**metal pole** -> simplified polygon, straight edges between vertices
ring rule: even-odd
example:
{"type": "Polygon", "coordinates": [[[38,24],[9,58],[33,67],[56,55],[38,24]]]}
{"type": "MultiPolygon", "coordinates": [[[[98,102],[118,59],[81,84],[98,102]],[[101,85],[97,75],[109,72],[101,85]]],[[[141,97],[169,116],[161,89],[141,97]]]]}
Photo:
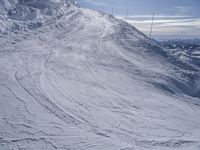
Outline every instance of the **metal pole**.
{"type": "Polygon", "coordinates": [[[127,9],[125,19],[128,19],[128,13],[129,13],[127,9]]]}
{"type": "Polygon", "coordinates": [[[152,35],[153,25],[154,25],[155,13],[153,13],[152,21],[150,30],[150,34],[149,36],[151,39],[152,35]]]}

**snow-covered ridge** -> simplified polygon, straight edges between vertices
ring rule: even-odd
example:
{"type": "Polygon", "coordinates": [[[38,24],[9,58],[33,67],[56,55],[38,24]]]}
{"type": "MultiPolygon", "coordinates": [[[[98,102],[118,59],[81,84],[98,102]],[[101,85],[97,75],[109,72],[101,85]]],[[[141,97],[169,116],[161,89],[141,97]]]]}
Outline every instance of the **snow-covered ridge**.
{"type": "Polygon", "coordinates": [[[27,28],[32,29],[34,29],[42,26],[42,24],[48,20],[58,17],[62,15],[63,15],[69,11],[69,9],[73,9],[77,7],[77,3],[73,0],[1,0],[0,3],[0,33],[6,34],[9,32],[15,32],[18,30],[26,30],[27,28]]]}
{"type": "Polygon", "coordinates": [[[51,15],[55,11],[59,11],[65,7],[68,6],[75,6],[77,5],[75,1],[73,0],[1,0],[0,3],[0,14],[3,15],[7,15],[12,17],[15,19],[20,19],[20,17],[24,19],[28,19],[32,17],[38,13],[39,10],[41,14],[47,15],[51,15]]]}

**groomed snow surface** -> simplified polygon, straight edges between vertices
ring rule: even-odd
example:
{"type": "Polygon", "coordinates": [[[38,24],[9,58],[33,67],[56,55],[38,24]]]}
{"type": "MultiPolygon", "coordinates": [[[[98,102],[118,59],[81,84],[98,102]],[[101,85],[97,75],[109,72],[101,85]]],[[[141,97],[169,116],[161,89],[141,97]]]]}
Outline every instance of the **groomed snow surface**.
{"type": "Polygon", "coordinates": [[[46,20],[42,22],[36,18],[23,20],[10,16],[1,20],[0,49],[0,150],[7,150],[200,150],[200,68],[182,60],[170,53],[154,41],[148,38],[132,26],[109,15],[86,9],[68,8],[62,14],[57,12],[49,19],[44,13],[40,13],[46,20]]]}

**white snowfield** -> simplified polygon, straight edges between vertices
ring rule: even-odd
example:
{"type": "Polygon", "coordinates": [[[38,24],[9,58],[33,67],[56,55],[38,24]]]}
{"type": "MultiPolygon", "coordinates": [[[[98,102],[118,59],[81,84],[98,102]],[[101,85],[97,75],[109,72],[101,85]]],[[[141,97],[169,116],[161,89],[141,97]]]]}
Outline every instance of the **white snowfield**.
{"type": "Polygon", "coordinates": [[[116,19],[112,16],[95,11],[71,7],[60,13],[55,13],[49,20],[49,16],[42,22],[37,18],[26,20],[8,16],[1,20],[0,49],[0,150],[200,150],[200,68],[189,63],[183,62],[158,45],[155,41],[149,39],[142,33],[126,22],[116,19]]]}

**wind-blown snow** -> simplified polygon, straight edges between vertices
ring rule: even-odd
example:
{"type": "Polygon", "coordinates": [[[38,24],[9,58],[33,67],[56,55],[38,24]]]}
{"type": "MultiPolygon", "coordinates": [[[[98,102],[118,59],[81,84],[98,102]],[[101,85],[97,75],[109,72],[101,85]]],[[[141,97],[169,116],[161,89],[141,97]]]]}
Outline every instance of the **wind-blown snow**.
{"type": "Polygon", "coordinates": [[[0,22],[11,25],[3,27],[0,38],[0,149],[8,150],[17,149],[32,149],[65,150],[69,149],[106,150],[167,150],[171,149],[184,150],[192,149],[196,150],[200,149],[200,88],[199,67],[183,61],[167,51],[154,41],[150,40],[142,33],[129,24],[103,13],[85,9],[74,8],[69,8],[61,15],[52,15],[38,26],[35,18],[31,27],[28,19],[25,21],[10,17],[0,22]]]}

